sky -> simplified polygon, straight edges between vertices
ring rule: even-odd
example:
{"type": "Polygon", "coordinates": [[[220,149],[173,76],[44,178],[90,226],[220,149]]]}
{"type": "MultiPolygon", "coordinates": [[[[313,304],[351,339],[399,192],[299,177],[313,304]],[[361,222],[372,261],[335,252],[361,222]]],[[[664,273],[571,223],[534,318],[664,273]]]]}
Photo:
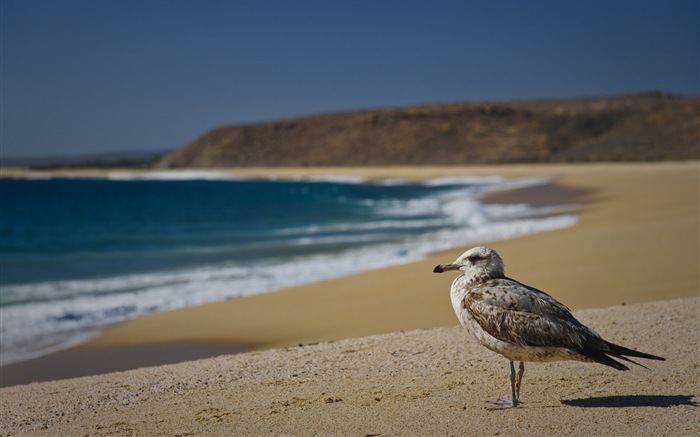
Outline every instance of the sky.
{"type": "Polygon", "coordinates": [[[437,103],[611,96],[652,90],[695,97],[700,91],[700,0],[632,0],[358,1],[89,0],[0,0],[1,38],[0,158],[69,155],[125,151],[158,151],[178,149],[213,127],[293,117],[317,113],[437,103]]]}

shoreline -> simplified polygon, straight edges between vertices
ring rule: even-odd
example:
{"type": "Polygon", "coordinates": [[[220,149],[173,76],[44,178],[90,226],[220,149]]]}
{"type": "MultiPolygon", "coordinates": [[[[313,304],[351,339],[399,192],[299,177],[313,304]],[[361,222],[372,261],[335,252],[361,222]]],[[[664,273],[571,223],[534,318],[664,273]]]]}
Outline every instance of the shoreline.
{"type": "MultiPolygon", "coordinates": [[[[211,357],[227,353],[236,353],[269,348],[264,345],[234,342],[222,339],[208,340],[195,339],[185,342],[169,339],[164,342],[141,344],[124,344],[92,347],[91,343],[102,335],[98,334],[65,348],[20,361],[10,363],[0,366],[2,373],[0,387],[7,387],[15,385],[99,374],[211,357]]],[[[486,191],[479,195],[479,201],[484,204],[515,204],[524,203],[531,207],[554,207],[557,213],[549,213],[545,215],[573,214],[578,206],[578,197],[582,194],[581,190],[566,189],[547,182],[542,184],[508,187],[501,190],[486,191]]],[[[109,326],[100,332],[108,332],[114,327],[126,322],[109,326]]],[[[284,292],[284,288],[256,294],[284,292]]],[[[345,276],[340,276],[329,280],[342,280],[345,276]]],[[[371,269],[356,274],[360,275],[376,269],[371,269]]],[[[242,297],[234,297],[225,300],[236,300],[242,297]]],[[[300,285],[302,287],[323,281],[300,285]]],[[[223,301],[208,303],[214,305],[223,301]]],[[[375,270],[384,270],[384,266],[375,270]]]]}
{"type": "Polygon", "coordinates": [[[232,179],[248,178],[259,179],[297,179],[345,176],[361,178],[372,181],[387,179],[401,179],[411,181],[422,181],[433,178],[466,176],[487,177],[497,176],[506,178],[533,177],[542,177],[560,179],[572,175],[586,173],[591,170],[614,171],[626,168],[648,170],[652,168],[663,169],[693,167],[697,168],[700,164],[699,160],[679,161],[635,162],[549,163],[498,164],[486,165],[435,165],[413,166],[407,165],[383,166],[276,167],[197,168],[189,169],[148,169],[102,168],[36,170],[22,167],[0,167],[0,178],[104,178],[114,174],[135,177],[153,177],[153,175],[171,175],[182,178],[206,175],[218,175],[232,179]]]}
{"type": "MultiPolygon", "coordinates": [[[[527,179],[529,178],[511,179],[488,177],[449,178],[433,179],[426,183],[414,182],[417,186],[421,186],[423,190],[430,190],[433,185],[440,186],[454,184],[478,191],[470,194],[463,194],[471,190],[459,191],[455,195],[446,196],[438,191],[439,203],[446,203],[461,205],[456,199],[461,199],[467,206],[474,202],[474,207],[465,206],[472,215],[472,209],[477,211],[482,208],[484,204],[500,204],[499,208],[494,213],[503,220],[501,209],[504,203],[511,204],[515,211],[511,218],[511,213],[506,212],[507,220],[517,227],[515,232],[522,233],[533,232],[541,229],[571,225],[576,220],[571,212],[574,194],[567,190],[556,187],[548,183],[545,178],[527,179]],[[496,194],[500,195],[507,194],[510,200],[504,198],[503,201],[488,201],[496,194]],[[524,200],[530,205],[530,213],[523,213],[524,205],[513,205],[524,200]],[[522,220],[528,224],[517,225],[522,220]],[[512,192],[523,193],[514,196],[512,192]],[[477,203],[477,198],[482,198],[481,201],[477,203]],[[480,188],[483,183],[485,187],[480,188]]],[[[260,288],[251,293],[247,288],[238,289],[236,281],[219,282],[214,289],[211,285],[207,290],[210,294],[219,295],[218,300],[197,295],[209,284],[204,283],[196,284],[196,290],[187,297],[183,297],[184,302],[188,299],[199,301],[196,305],[235,298],[239,295],[247,295],[282,290],[297,284],[306,284],[320,281],[326,278],[337,278],[355,273],[360,273],[402,263],[408,263],[403,258],[418,260],[425,256],[430,247],[434,250],[443,250],[456,244],[453,239],[436,234],[434,238],[420,238],[418,243],[410,244],[398,241],[393,245],[404,246],[399,259],[392,260],[389,256],[374,256],[370,253],[364,253],[360,250],[350,251],[338,254],[345,262],[335,261],[335,265],[341,267],[340,271],[327,270],[324,274],[322,265],[323,260],[316,256],[316,261],[298,264],[314,267],[304,269],[303,281],[280,278],[273,282],[278,285],[268,284],[267,290],[260,288]],[[417,253],[405,248],[415,246],[417,253]]],[[[78,338],[70,337],[70,343],[65,342],[61,343],[56,342],[54,348],[39,350],[32,356],[22,356],[12,355],[10,350],[4,358],[10,360],[0,363],[5,371],[5,375],[18,368],[15,364],[53,355],[61,362],[65,361],[66,354],[60,353],[79,345],[94,337],[96,332],[100,332],[126,320],[114,320],[90,331],[82,333],[78,338]]],[[[387,184],[389,190],[392,185],[397,184],[402,187],[412,182],[387,179],[383,181],[374,181],[358,176],[346,176],[339,175],[317,178],[312,175],[308,176],[307,181],[335,181],[351,187],[359,187],[366,184],[381,189],[387,184]]],[[[142,181],[138,178],[133,178],[123,175],[123,180],[110,181],[105,174],[105,179],[91,179],[83,182],[89,185],[93,182],[107,181],[106,183],[122,186],[128,186],[130,180],[142,181]]],[[[201,177],[206,185],[207,176],[201,173],[182,172],[177,176],[173,176],[170,180],[177,185],[179,180],[201,177]]],[[[508,234],[511,225],[501,225],[475,233],[497,235],[503,233],[508,234]]],[[[464,238],[461,231],[451,231],[453,238],[464,238]]],[[[196,304],[181,303],[169,310],[191,306],[196,304]]],[[[225,181],[215,178],[217,184],[221,186],[228,185],[229,181],[225,181]]],[[[397,248],[393,252],[385,248],[384,253],[393,256],[394,252],[399,253],[397,248]]],[[[299,180],[305,176],[298,178],[290,175],[289,180],[299,180]]],[[[152,179],[145,179],[148,185],[150,180],[160,180],[160,176],[152,179]]],[[[49,376],[44,372],[40,377],[48,380],[49,376]]],[[[241,178],[233,178],[231,183],[235,184],[241,178]]],[[[260,180],[260,178],[250,176],[254,181],[260,180]]],[[[75,320],[80,320],[81,314],[77,314],[75,320]]],[[[157,359],[152,365],[161,364],[157,359]]],[[[33,179],[29,177],[27,182],[31,184],[33,179]]],[[[131,317],[137,318],[149,312],[131,317]]],[[[113,370],[120,370],[120,366],[115,366],[113,370]]],[[[477,232],[482,226],[476,225],[477,232]]],[[[6,340],[10,341],[12,333],[8,331],[11,336],[6,340]]],[[[107,174],[115,174],[108,170],[107,174]]],[[[166,311],[162,309],[152,312],[166,311]]],[[[93,284],[97,287],[103,284],[93,284]]],[[[473,235],[472,231],[466,235],[473,235]]],[[[261,272],[264,276],[268,272],[261,272]]],[[[9,325],[5,329],[12,329],[9,325]]],[[[434,202],[436,199],[427,199],[434,202]]],[[[187,353],[182,355],[187,358],[187,353]]],[[[451,211],[450,215],[456,214],[451,211]]],[[[313,221],[317,219],[308,218],[313,221]]],[[[76,374],[72,371],[70,375],[76,374]]],[[[328,258],[337,258],[333,256],[328,258]]],[[[160,272],[151,272],[157,274],[160,272]]],[[[11,326],[20,326],[16,324],[11,326]]]]}
{"type": "MultiPolygon", "coordinates": [[[[423,179],[448,176],[552,177],[550,192],[537,198],[537,188],[488,193],[484,200],[488,202],[514,200],[546,201],[553,196],[561,199],[575,192],[582,200],[576,212],[580,222],[573,227],[489,243],[505,258],[508,274],[551,294],[573,309],[588,308],[696,295],[698,288],[697,259],[698,225],[698,162],[678,163],[535,165],[464,167],[289,169],[243,169],[250,177],[262,177],[265,170],[269,177],[310,177],[337,174],[382,178],[423,179]],[[666,260],[661,273],[654,272],[653,257],[644,257],[660,244],[665,254],[671,247],[689,261],[685,264],[666,260]],[[591,290],[589,284],[592,277],[599,288],[591,290]]],[[[109,329],[94,339],[60,354],[66,355],[144,345],[181,345],[184,353],[188,344],[216,344],[255,349],[287,347],[404,330],[454,325],[458,323],[444,294],[453,278],[427,274],[435,264],[452,260],[462,252],[461,248],[435,254],[422,261],[319,282],[285,290],[144,316],[109,329]]],[[[44,367],[58,363],[46,355],[44,367]]]]}
{"type": "MultiPolygon", "coordinates": [[[[412,170],[413,177],[464,176],[547,177],[564,189],[581,190],[581,207],[577,210],[578,224],[572,227],[487,243],[503,254],[508,276],[523,278],[544,291],[558,292],[575,309],[688,296],[687,291],[680,295],[675,290],[656,290],[662,276],[675,279],[668,284],[682,284],[676,290],[698,290],[698,270],[699,248],[694,242],[699,241],[700,201],[697,196],[700,177],[699,162],[675,164],[634,164],[510,166],[495,174],[493,167],[438,168],[424,169],[423,173],[410,169],[366,169],[357,169],[349,174],[373,177],[402,177],[412,170]],[[688,260],[687,264],[666,258],[668,266],[657,276],[653,269],[645,269],[640,266],[655,266],[656,260],[641,253],[640,248],[653,248],[662,243],[680,250],[678,254],[688,260]],[[607,290],[591,290],[585,284],[570,284],[572,277],[577,278],[597,267],[613,286],[614,294],[607,290]],[[638,270],[618,275],[619,265],[627,259],[640,264],[638,270]],[[654,234],[638,227],[653,226],[654,234]],[[646,240],[639,241],[640,231],[646,240]],[[548,269],[547,263],[557,267],[548,269]],[[624,245],[614,239],[629,243],[624,245]]],[[[429,294],[428,290],[449,288],[452,278],[426,274],[438,263],[454,260],[465,248],[457,248],[434,254],[418,262],[371,271],[264,294],[251,296],[160,314],[166,324],[171,323],[166,315],[196,316],[192,312],[226,311],[238,305],[228,303],[250,302],[248,310],[292,303],[296,300],[309,304],[330,294],[325,291],[332,288],[337,295],[332,298],[368,300],[378,298],[381,303],[394,293],[404,298],[413,295],[429,294]],[[380,290],[382,295],[358,291],[363,289],[380,290]],[[216,306],[226,306],[223,311],[216,306]]],[[[161,328],[158,333],[144,325],[126,329],[133,321],[116,327],[95,340],[92,345],[118,344],[140,329],[150,338],[172,338],[179,335],[161,328]]],[[[456,322],[449,303],[429,300],[422,303],[447,310],[447,315],[436,315],[425,319],[426,327],[411,323],[403,329],[450,325],[456,322]]],[[[306,175],[330,174],[328,169],[307,169],[306,175]]],[[[258,340],[243,343],[266,344],[265,339],[251,333],[248,337],[258,340]]],[[[288,346],[291,342],[277,339],[273,344],[288,346]]],[[[514,190],[491,195],[511,195],[519,192],[514,190]]],[[[299,169],[287,169],[284,174],[289,175],[299,169]]],[[[425,306],[419,305],[418,312],[425,313],[425,306]]],[[[156,314],[136,320],[161,317],[156,314]]],[[[215,335],[211,339],[226,339],[215,335]]],[[[306,341],[323,341],[314,338],[306,341]]]]}

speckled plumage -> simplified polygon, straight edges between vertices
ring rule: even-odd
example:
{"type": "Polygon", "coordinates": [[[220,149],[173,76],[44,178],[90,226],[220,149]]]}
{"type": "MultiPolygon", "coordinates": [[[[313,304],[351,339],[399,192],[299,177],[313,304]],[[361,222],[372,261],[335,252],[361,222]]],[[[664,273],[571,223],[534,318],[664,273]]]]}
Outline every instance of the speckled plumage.
{"type": "Polygon", "coordinates": [[[615,357],[638,365],[624,355],[662,361],[663,358],[628,349],[608,342],[595,332],[581,323],[573,316],[568,308],[547,294],[505,276],[503,261],[494,250],[484,247],[476,247],[466,252],[453,263],[438,265],[433,272],[441,273],[445,271],[458,270],[463,273],[451,284],[451,299],[453,307],[460,322],[483,346],[508,358],[511,362],[512,403],[500,402],[499,407],[517,406],[519,402],[519,392],[525,361],[540,362],[562,360],[575,360],[605,364],[619,370],[628,370],[628,367],[611,357],[615,357]],[[513,361],[520,361],[520,369],[516,377],[513,361]]]}

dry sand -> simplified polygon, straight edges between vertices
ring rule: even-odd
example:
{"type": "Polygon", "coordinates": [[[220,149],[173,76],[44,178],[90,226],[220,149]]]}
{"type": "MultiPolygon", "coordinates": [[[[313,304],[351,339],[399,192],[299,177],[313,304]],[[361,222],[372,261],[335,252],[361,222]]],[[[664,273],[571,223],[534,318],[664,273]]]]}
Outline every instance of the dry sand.
{"type": "Polygon", "coordinates": [[[371,177],[402,177],[414,179],[447,175],[552,177],[558,186],[583,192],[576,227],[488,244],[504,256],[508,275],[548,292],[574,309],[625,305],[575,313],[611,341],[669,358],[626,373],[586,363],[529,364],[523,388],[524,408],[491,413],[483,409],[483,401],[508,394],[506,360],[476,345],[456,324],[447,295],[452,276],[430,274],[435,264],[455,259],[462,249],[437,254],[424,261],[260,295],[143,317],[110,330],[80,349],[96,351],[141,344],[218,343],[274,348],[385,333],[389,334],[308,346],[249,353],[100,376],[6,388],[0,391],[2,435],[35,432],[39,435],[198,435],[319,434],[368,435],[487,435],[530,434],[571,435],[698,435],[700,428],[698,409],[699,357],[700,167],[698,161],[683,163],[333,169],[246,169],[248,175],[359,174],[371,177]]]}
{"type": "Polygon", "coordinates": [[[480,346],[458,327],[408,331],[309,346],[241,354],[112,374],[13,387],[1,390],[1,435],[74,436],[159,436],[308,435],[384,436],[399,435],[557,435],[694,436],[700,433],[698,358],[698,298],[684,299],[579,311],[575,315],[613,341],[666,357],[668,361],[647,363],[650,370],[636,367],[625,373],[596,364],[565,362],[527,365],[522,391],[523,406],[513,410],[487,411],[485,401],[508,396],[507,361],[480,346]]]}

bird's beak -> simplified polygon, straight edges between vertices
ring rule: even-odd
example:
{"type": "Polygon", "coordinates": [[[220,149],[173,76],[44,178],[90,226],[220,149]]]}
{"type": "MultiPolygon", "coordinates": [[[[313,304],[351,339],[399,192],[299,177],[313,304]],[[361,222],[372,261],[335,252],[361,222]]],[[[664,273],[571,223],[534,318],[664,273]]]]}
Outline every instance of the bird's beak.
{"type": "Polygon", "coordinates": [[[438,265],[434,268],[433,273],[442,273],[448,271],[458,270],[459,269],[459,265],[453,264],[442,264],[438,265]]]}

